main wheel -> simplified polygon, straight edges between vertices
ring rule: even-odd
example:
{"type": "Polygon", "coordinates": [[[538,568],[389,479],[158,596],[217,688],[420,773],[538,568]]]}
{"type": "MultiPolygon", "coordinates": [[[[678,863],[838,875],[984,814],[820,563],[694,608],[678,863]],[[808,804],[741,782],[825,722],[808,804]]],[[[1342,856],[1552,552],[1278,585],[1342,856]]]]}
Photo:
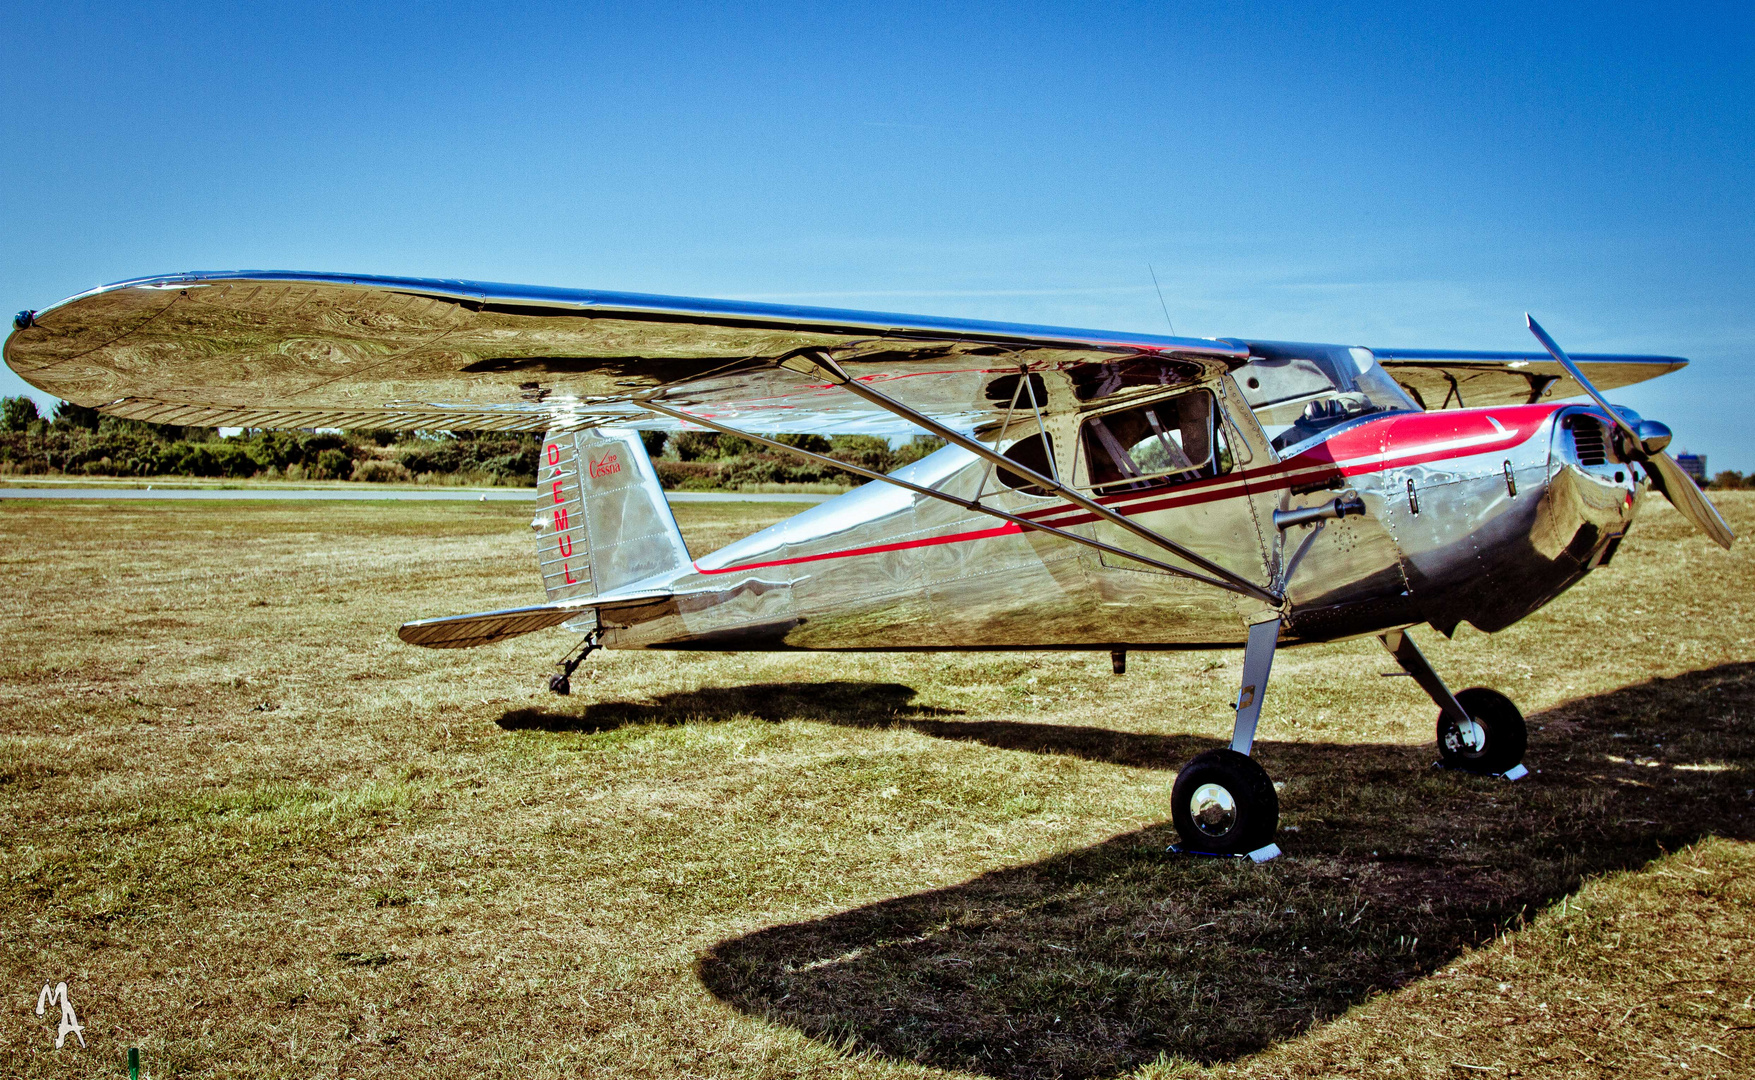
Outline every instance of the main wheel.
{"type": "Polygon", "coordinates": [[[1457,692],[1456,699],[1472,719],[1467,725],[1459,724],[1441,712],[1437,724],[1438,745],[1442,763],[1448,767],[1486,775],[1503,773],[1521,763],[1527,744],[1527,730],[1523,714],[1509,698],[1491,689],[1476,687],[1457,692]]]}
{"type": "Polygon", "coordinates": [[[1172,819],[1186,849],[1223,854],[1243,854],[1265,846],[1272,841],[1278,823],[1278,800],[1273,784],[1261,766],[1249,757],[1228,748],[1205,751],[1193,759],[1179,773],[1172,792],[1172,819]]]}

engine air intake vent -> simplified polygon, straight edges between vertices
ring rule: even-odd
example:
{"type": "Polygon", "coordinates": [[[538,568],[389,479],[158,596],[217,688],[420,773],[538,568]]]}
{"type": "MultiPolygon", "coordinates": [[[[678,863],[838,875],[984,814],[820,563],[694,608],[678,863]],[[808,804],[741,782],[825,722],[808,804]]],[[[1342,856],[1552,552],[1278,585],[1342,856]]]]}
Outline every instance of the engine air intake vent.
{"type": "Polygon", "coordinates": [[[1571,423],[1572,437],[1576,459],[1581,466],[1591,467],[1606,465],[1608,458],[1607,443],[1603,427],[1597,419],[1587,416],[1574,416],[1571,423]]]}

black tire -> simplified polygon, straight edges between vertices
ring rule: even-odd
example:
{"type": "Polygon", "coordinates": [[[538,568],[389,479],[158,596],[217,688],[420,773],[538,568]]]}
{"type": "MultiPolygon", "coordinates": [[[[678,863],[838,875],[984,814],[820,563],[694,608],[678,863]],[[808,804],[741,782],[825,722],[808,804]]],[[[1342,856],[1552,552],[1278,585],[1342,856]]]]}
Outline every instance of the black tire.
{"type": "Polygon", "coordinates": [[[1278,824],[1278,799],[1272,782],[1260,765],[1247,756],[1227,748],[1206,751],[1193,759],[1179,773],[1172,792],[1172,817],[1185,849],[1220,854],[1244,854],[1271,843],[1278,824]],[[1195,805],[1197,797],[1204,806],[1204,813],[1195,805]]]}
{"type": "Polygon", "coordinates": [[[1448,717],[1441,713],[1437,723],[1438,747],[1442,763],[1447,767],[1485,775],[1504,773],[1521,763],[1527,747],[1527,727],[1522,713],[1509,698],[1491,689],[1476,687],[1463,690],[1454,696],[1473,719],[1478,730],[1472,733],[1465,732],[1448,717]]]}

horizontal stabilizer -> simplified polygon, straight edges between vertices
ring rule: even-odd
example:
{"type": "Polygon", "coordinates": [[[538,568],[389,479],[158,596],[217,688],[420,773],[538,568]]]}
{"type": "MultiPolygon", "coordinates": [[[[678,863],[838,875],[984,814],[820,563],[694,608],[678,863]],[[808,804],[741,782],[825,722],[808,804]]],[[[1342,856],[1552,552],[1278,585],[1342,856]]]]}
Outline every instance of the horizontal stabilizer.
{"type": "Polygon", "coordinates": [[[599,609],[612,609],[670,599],[673,594],[667,590],[624,591],[607,597],[593,596],[533,606],[419,620],[404,624],[398,630],[398,636],[407,643],[432,648],[468,648],[482,646],[580,619],[599,609]]]}
{"type": "Polygon", "coordinates": [[[588,613],[591,607],[575,604],[551,604],[420,620],[404,624],[398,629],[398,636],[407,643],[432,648],[469,648],[488,644],[559,625],[588,613]]]}

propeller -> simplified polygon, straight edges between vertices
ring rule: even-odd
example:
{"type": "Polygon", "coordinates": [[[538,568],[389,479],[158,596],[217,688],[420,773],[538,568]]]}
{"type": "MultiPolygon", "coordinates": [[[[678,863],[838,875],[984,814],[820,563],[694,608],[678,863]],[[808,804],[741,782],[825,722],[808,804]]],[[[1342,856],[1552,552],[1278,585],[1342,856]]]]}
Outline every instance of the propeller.
{"type": "Polygon", "coordinates": [[[1665,450],[1672,437],[1670,429],[1659,422],[1642,420],[1635,426],[1606,400],[1578,367],[1536,321],[1526,313],[1527,326],[1545,348],[1596,404],[1611,417],[1621,436],[1617,441],[1623,456],[1647,465],[1654,483],[1677,510],[1716,543],[1728,550],[1736,536],[1713,505],[1691,478],[1665,450]]]}

